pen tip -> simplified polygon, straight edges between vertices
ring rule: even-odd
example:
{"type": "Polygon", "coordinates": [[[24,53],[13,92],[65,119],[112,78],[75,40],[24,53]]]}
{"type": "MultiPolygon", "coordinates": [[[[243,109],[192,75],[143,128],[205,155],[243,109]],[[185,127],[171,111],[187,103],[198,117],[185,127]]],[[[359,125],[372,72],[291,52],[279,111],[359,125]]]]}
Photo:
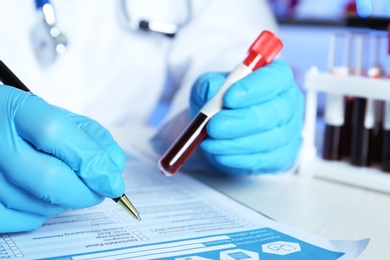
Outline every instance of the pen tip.
{"type": "Polygon", "coordinates": [[[115,202],[120,205],[129,213],[134,217],[138,219],[140,221],[141,219],[138,212],[127,197],[126,195],[122,195],[121,197],[114,199],[115,202]]]}

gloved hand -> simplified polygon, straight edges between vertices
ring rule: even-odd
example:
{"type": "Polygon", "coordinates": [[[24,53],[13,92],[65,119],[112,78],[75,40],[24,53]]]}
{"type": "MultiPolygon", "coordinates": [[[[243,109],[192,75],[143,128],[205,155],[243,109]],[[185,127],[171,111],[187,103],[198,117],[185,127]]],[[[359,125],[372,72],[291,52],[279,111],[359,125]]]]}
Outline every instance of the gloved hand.
{"type": "Polygon", "coordinates": [[[32,230],[43,224],[48,217],[65,211],[69,209],[77,209],[92,206],[102,202],[105,197],[115,198],[121,196],[124,191],[124,184],[121,175],[125,165],[125,156],[110,134],[98,123],[86,117],[78,115],[51,105],[35,95],[8,86],[0,85],[0,228],[0,232],[14,232],[32,230]]]}
{"type": "MultiPolygon", "coordinates": [[[[209,121],[206,127],[208,137],[200,144],[200,148],[210,163],[218,170],[224,173],[233,175],[246,174],[281,172],[291,168],[299,152],[301,143],[301,130],[303,123],[304,101],[302,94],[294,82],[292,71],[286,63],[280,60],[274,60],[271,64],[259,69],[232,85],[225,94],[223,102],[225,108],[213,116],[209,121]]],[[[207,101],[213,97],[226,78],[227,74],[217,73],[206,73],[199,77],[193,86],[190,98],[190,115],[192,119],[207,101]]]]}

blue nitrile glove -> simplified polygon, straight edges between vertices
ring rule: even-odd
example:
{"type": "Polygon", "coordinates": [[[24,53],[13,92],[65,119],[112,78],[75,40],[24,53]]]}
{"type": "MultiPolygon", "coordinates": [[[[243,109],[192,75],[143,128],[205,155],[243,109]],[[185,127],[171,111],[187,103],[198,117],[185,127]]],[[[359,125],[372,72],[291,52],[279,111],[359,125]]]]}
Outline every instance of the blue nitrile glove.
{"type": "Polygon", "coordinates": [[[125,159],[124,154],[108,132],[96,122],[88,118],[51,105],[35,95],[8,86],[0,85],[0,228],[0,232],[14,232],[32,230],[43,224],[48,217],[72,209],[84,208],[98,204],[106,197],[114,198],[122,196],[124,190],[124,184],[121,175],[125,165],[125,159]]]}
{"type": "MultiPolygon", "coordinates": [[[[271,64],[259,69],[232,85],[225,94],[223,102],[225,108],[211,118],[206,129],[209,136],[200,145],[201,150],[212,165],[221,172],[233,175],[280,172],[290,169],[297,157],[301,144],[301,131],[303,123],[304,101],[302,94],[294,82],[292,71],[286,63],[280,60],[275,60],[271,64]]],[[[193,118],[203,105],[215,94],[226,78],[227,74],[217,73],[206,73],[199,77],[193,86],[190,99],[190,116],[193,118]]]]}

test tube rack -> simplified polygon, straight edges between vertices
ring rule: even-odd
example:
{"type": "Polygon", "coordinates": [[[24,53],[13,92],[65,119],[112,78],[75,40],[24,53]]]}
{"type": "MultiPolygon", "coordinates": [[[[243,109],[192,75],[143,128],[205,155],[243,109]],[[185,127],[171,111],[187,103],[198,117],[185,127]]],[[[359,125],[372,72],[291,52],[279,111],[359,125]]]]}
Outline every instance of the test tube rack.
{"type": "Polygon", "coordinates": [[[381,78],[375,79],[362,76],[349,75],[343,76],[334,75],[327,72],[321,72],[313,66],[306,74],[303,87],[306,91],[306,101],[305,120],[302,133],[303,139],[303,143],[300,158],[300,164],[298,173],[303,176],[315,177],[368,189],[373,190],[390,193],[390,173],[387,173],[378,168],[372,167],[358,167],[342,161],[334,161],[324,160],[318,153],[316,145],[317,119],[317,111],[318,93],[327,93],[341,95],[375,99],[377,100],[390,101],[390,79],[381,78]]]}

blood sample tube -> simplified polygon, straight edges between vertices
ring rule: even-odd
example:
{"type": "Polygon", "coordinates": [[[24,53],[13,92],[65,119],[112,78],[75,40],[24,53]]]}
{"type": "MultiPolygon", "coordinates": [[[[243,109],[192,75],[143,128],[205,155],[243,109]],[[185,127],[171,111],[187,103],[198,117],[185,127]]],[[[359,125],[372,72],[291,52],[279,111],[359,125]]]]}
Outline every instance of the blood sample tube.
{"type": "MultiPolygon", "coordinates": [[[[355,97],[348,95],[344,96],[344,123],[341,128],[340,139],[340,156],[341,160],[349,160],[351,154],[350,149],[351,151],[351,142],[352,120],[353,102],[355,97]]],[[[352,68],[352,56],[353,51],[352,44],[352,33],[348,32],[345,37],[346,37],[345,41],[344,52],[343,52],[346,65],[345,73],[351,74],[352,68]]]]}
{"type": "MultiPolygon", "coordinates": [[[[382,159],[382,170],[385,172],[390,172],[390,101],[386,100],[388,101],[385,101],[384,113],[383,122],[383,140],[382,159]]],[[[390,24],[388,27],[388,67],[387,76],[386,76],[389,80],[390,82],[390,24]]]]}
{"type": "MultiPolygon", "coordinates": [[[[369,144],[368,157],[368,164],[373,165],[381,162],[382,144],[382,137],[383,133],[382,129],[383,107],[383,101],[371,99],[367,99],[366,103],[364,127],[368,130],[368,140],[369,144]]],[[[372,67],[367,71],[367,76],[373,80],[384,77],[384,71],[380,61],[381,52],[382,48],[381,47],[382,37],[379,35],[375,35],[373,37],[373,41],[374,47],[369,49],[373,50],[373,54],[374,58],[372,67]]]]}
{"type": "MultiPolygon", "coordinates": [[[[390,174],[390,102],[386,100],[385,105],[384,111],[383,130],[383,139],[382,158],[382,170],[385,172],[389,172],[390,174]]],[[[389,79],[390,81],[390,75],[389,77],[388,75],[389,79]]]]}
{"type": "MultiPolygon", "coordinates": [[[[369,119],[368,118],[365,113],[366,107],[366,99],[361,97],[355,97],[353,102],[352,123],[352,131],[351,154],[351,164],[358,166],[367,166],[368,160],[369,131],[365,125],[368,126],[368,122],[366,125],[365,118],[369,119]]],[[[358,34],[357,37],[356,63],[355,66],[354,75],[361,76],[365,74],[363,68],[363,63],[365,44],[365,34],[358,34]]]]}
{"type": "MultiPolygon", "coordinates": [[[[325,121],[325,132],[323,146],[323,158],[326,160],[339,160],[341,157],[341,131],[344,124],[344,115],[345,111],[344,96],[342,95],[327,93],[326,98],[325,113],[324,117],[325,121]]],[[[331,37],[329,52],[329,72],[334,75],[339,76],[344,76],[348,75],[347,57],[345,54],[348,50],[345,45],[348,40],[348,35],[342,34],[333,34],[331,37]],[[336,60],[341,61],[341,63],[337,62],[336,60]]]]}
{"type": "Polygon", "coordinates": [[[270,63],[279,52],[283,46],[281,40],[275,35],[269,31],[263,31],[249,48],[247,56],[242,63],[237,66],[229,75],[215,96],[204,105],[196,116],[184,130],[160,159],[158,163],[160,171],[166,176],[170,176],[176,173],[196,149],[201,142],[207,137],[206,129],[206,125],[211,117],[223,108],[223,96],[228,88],[237,81],[246,76],[255,70],[270,63]]]}

